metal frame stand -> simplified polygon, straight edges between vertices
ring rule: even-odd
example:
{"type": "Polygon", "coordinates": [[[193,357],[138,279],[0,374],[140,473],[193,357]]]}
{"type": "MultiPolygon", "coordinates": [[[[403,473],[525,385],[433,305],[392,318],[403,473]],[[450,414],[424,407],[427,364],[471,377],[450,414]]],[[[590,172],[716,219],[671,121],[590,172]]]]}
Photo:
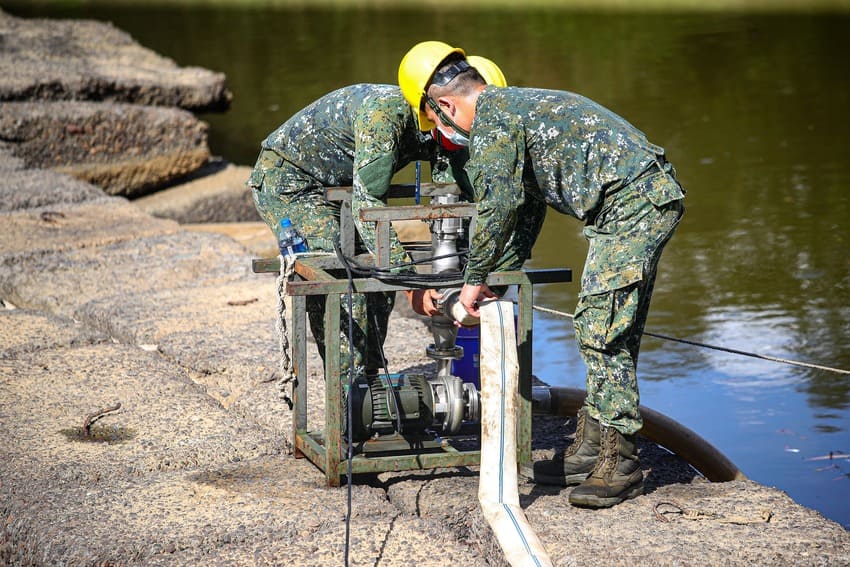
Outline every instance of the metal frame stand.
{"type": "MultiPolygon", "coordinates": [[[[336,277],[330,272],[337,272],[343,268],[335,257],[306,255],[297,259],[294,267],[298,278],[287,284],[287,294],[293,297],[290,327],[296,380],[292,396],[294,404],[293,435],[296,457],[306,457],[325,473],[327,486],[340,486],[340,477],[347,474],[347,461],[343,445],[343,382],[340,375],[339,357],[331,354],[339,352],[341,298],[349,292],[349,280],[345,277],[336,277]],[[325,422],[323,431],[307,431],[307,333],[306,298],[309,294],[326,296],[324,321],[326,354],[324,364],[325,388],[325,422]]],[[[486,280],[489,286],[517,286],[518,298],[517,343],[519,370],[519,392],[517,440],[517,462],[521,465],[531,459],[532,341],[532,283],[571,282],[571,269],[494,272],[486,280]]],[[[399,436],[400,448],[387,455],[362,451],[352,458],[352,474],[478,465],[480,461],[480,450],[462,450],[453,446],[450,438],[436,439],[437,443],[425,444],[399,436]]],[[[418,219],[422,220],[458,216],[474,216],[474,205],[462,203],[455,205],[431,206],[426,205],[377,208],[362,211],[361,219],[377,223],[378,251],[375,264],[389,266],[389,244],[390,224],[392,220],[418,219]]],[[[413,289],[405,286],[387,284],[373,278],[354,278],[353,283],[354,293],[384,292],[413,289]]],[[[329,188],[327,197],[343,201],[341,220],[342,233],[353,229],[350,208],[350,193],[343,188],[329,188]]],[[[279,272],[279,259],[254,260],[254,272],[279,272]]],[[[353,240],[343,235],[344,248],[353,253],[353,240]]]]}

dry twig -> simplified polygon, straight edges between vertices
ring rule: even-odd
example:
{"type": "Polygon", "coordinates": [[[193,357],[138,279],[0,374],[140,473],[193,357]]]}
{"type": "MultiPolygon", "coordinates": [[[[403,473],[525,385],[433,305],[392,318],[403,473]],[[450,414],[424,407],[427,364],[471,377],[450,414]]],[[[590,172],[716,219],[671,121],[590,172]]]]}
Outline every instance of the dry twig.
{"type": "Polygon", "coordinates": [[[87,416],[83,424],[83,437],[86,438],[90,437],[91,431],[91,427],[94,422],[108,414],[121,408],[121,403],[117,402],[114,406],[108,407],[95,412],[87,416]]]}
{"type": "Polygon", "coordinates": [[[40,213],[40,219],[45,222],[50,223],[54,223],[58,222],[58,219],[65,219],[65,214],[61,212],[55,211],[44,211],[40,213]]]}

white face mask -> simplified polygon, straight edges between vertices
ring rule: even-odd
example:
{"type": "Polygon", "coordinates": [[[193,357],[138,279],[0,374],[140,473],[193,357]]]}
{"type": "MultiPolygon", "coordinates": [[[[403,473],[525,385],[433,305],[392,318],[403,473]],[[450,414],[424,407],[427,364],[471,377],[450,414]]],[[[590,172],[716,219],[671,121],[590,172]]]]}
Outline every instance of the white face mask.
{"type": "Polygon", "coordinates": [[[455,131],[450,134],[445,131],[442,127],[438,126],[440,133],[448,140],[454,144],[460,146],[467,147],[469,144],[469,138],[455,131]]]}

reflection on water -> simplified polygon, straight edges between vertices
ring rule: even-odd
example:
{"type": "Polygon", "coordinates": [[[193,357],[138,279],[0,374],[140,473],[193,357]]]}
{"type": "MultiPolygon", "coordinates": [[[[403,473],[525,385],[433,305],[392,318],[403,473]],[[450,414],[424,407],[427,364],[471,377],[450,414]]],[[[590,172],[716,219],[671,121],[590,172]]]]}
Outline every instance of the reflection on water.
{"type": "MultiPolygon", "coordinates": [[[[688,192],[685,219],[663,257],[648,329],[689,340],[847,369],[850,365],[850,165],[846,128],[850,121],[849,15],[845,14],[596,14],[559,11],[485,12],[446,16],[412,10],[328,9],[264,9],[104,6],[37,8],[6,2],[6,9],[19,15],[86,17],[112,21],[144,44],[186,65],[198,65],[225,72],[235,97],[230,113],[204,117],[210,122],[212,151],[240,164],[252,165],[260,140],[303,105],[338,86],[359,82],[393,83],[400,56],[416,41],[438,37],[498,61],[511,84],[570,89],[595,99],[627,118],[665,148],[688,192]]],[[[850,451],[850,377],[646,337],[640,367],[643,403],[680,421],[714,443],[754,479],[785,490],[798,501],[850,526],[850,461],[809,461],[833,451],[850,451]]],[[[569,320],[536,314],[535,374],[554,385],[582,386],[584,379],[569,320]]],[[[577,222],[551,213],[530,265],[537,267],[570,266],[579,275],[586,248],[577,222]]],[[[538,287],[535,303],[571,313],[579,286],[574,283],[538,287]]]]}
{"type": "MultiPolygon", "coordinates": [[[[793,358],[798,349],[796,338],[796,319],[778,306],[765,306],[755,311],[747,311],[739,307],[722,307],[711,309],[704,315],[708,330],[702,334],[701,340],[716,345],[726,345],[737,350],[752,351],[757,348],[759,354],[780,358],[793,358]]],[[[800,381],[805,373],[803,369],[783,368],[782,372],[765,375],[765,360],[743,356],[730,356],[726,351],[702,350],[701,354],[705,366],[733,377],[725,383],[731,387],[746,388],[749,384],[767,387],[792,386],[800,381]]]]}

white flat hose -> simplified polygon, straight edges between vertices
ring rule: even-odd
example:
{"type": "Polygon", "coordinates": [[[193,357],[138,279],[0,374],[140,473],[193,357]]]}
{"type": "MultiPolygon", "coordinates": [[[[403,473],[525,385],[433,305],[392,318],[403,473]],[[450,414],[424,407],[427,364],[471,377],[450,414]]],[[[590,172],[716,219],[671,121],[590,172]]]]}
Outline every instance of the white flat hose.
{"type": "Polygon", "coordinates": [[[480,339],[481,428],[480,474],[478,497],[484,516],[493,530],[509,564],[514,567],[525,566],[553,566],[552,561],[527,519],[519,503],[517,477],[516,446],[518,379],[517,348],[512,301],[489,301],[480,303],[481,320],[480,339]]]}

